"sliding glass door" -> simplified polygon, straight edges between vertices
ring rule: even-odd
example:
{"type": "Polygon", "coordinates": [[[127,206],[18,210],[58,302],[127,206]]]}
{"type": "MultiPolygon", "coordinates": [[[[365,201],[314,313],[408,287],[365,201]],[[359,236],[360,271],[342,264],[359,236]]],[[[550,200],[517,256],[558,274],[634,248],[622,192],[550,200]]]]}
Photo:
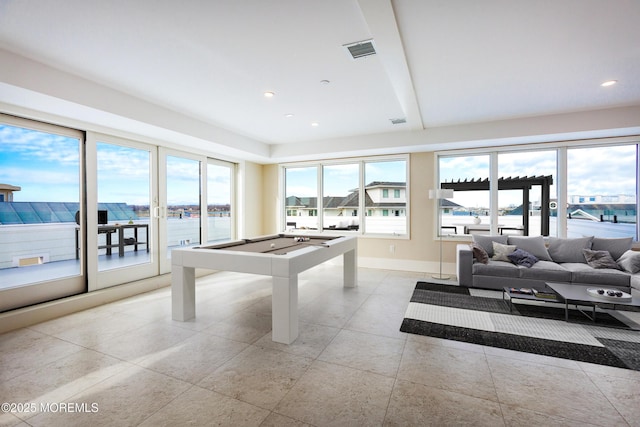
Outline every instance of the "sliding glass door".
{"type": "Polygon", "coordinates": [[[174,248],[233,239],[236,235],[235,210],[235,164],[90,131],[84,132],[13,117],[0,115],[0,312],[156,276],[171,271],[170,252],[174,248]]]}
{"type": "Polygon", "coordinates": [[[86,288],[84,253],[85,246],[83,228],[85,218],[82,200],[84,138],[82,133],[74,130],[0,115],[0,312],[84,292],[86,288]]]}
{"type": "Polygon", "coordinates": [[[157,149],[153,146],[104,135],[90,134],[89,141],[90,146],[95,149],[97,198],[90,197],[90,206],[94,207],[88,211],[88,242],[91,242],[90,263],[97,266],[98,275],[97,289],[156,275],[159,271],[157,252],[158,221],[153,215],[157,200],[157,180],[156,175],[157,149]]]}
{"type": "Polygon", "coordinates": [[[217,242],[234,239],[236,235],[234,218],[235,170],[234,164],[188,153],[160,148],[159,172],[160,202],[157,210],[160,223],[160,273],[167,273],[171,271],[171,253],[173,249],[198,245],[202,243],[217,242]]]}
{"type": "Polygon", "coordinates": [[[235,226],[233,210],[234,202],[233,196],[235,169],[231,163],[208,159],[207,164],[207,178],[206,182],[207,190],[207,242],[218,242],[232,239],[234,232],[235,226]]]}

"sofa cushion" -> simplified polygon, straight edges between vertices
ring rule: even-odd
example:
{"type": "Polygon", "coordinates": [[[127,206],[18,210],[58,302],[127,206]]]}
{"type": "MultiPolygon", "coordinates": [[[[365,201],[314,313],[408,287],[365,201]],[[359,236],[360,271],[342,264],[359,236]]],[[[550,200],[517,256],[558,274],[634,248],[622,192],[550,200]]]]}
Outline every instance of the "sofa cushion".
{"type": "Polygon", "coordinates": [[[608,251],[602,250],[595,250],[583,249],[584,256],[586,261],[588,265],[596,269],[600,269],[609,268],[613,269],[620,270],[619,266],[608,251]]]}
{"type": "Polygon", "coordinates": [[[473,252],[473,257],[479,262],[486,264],[488,263],[489,257],[486,251],[482,246],[477,243],[473,242],[470,246],[473,252]]]}
{"type": "Polygon", "coordinates": [[[634,274],[640,272],[640,252],[628,250],[617,260],[618,265],[625,271],[629,273],[634,274]]]}
{"type": "Polygon", "coordinates": [[[538,262],[538,258],[526,251],[516,247],[515,251],[508,255],[507,254],[507,258],[513,263],[524,267],[531,268],[534,264],[538,262]]]}
{"type": "Polygon", "coordinates": [[[564,268],[562,266],[551,261],[540,260],[530,268],[520,268],[520,277],[524,279],[558,282],[571,282],[571,272],[564,268]]]}
{"type": "Polygon", "coordinates": [[[511,261],[507,256],[511,254],[516,250],[516,246],[512,245],[508,245],[502,244],[495,242],[493,242],[493,255],[492,259],[498,261],[505,261],[509,262],[511,261]]]}
{"type": "Polygon", "coordinates": [[[508,236],[504,235],[473,235],[473,242],[478,244],[485,249],[489,257],[493,257],[493,241],[503,244],[507,244],[508,236]]]}
{"type": "Polygon", "coordinates": [[[520,274],[519,268],[510,262],[489,260],[488,264],[476,263],[473,264],[472,269],[473,275],[492,276],[500,277],[519,278],[520,274]]]}
{"type": "Polygon", "coordinates": [[[527,236],[508,236],[508,244],[517,246],[517,248],[521,249],[533,255],[539,260],[543,260],[550,261],[552,260],[545,245],[544,240],[542,236],[535,236],[531,237],[527,236]]]}
{"type": "Polygon", "coordinates": [[[628,287],[630,283],[630,274],[614,269],[595,269],[584,263],[564,263],[560,265],[571,272],[571,281],[575,283],[594,284],[606,286],[606,285],[622,287],[628,287]]]}
{"type": "Polygon", "coordinates": [[[548,251],[553,261],[559,263],[586,263],[582,250],[585,249],[591,249],[593,237],[576,238],[567,239],[550,237],[548,251]]]}
{"type": "Polygon", "coordinates": [[[552,282],[571,282],[571,272],[560,265],[552,261],[546,261],[542,260],[537,262],[530,268],[520,268],[520,277],[524,279],[537,280],[542,280],[552,282]]]}
{"type": "Polygon", "coordinates": [[[601,251],[601,250],[609,252],[614,260],[616,260],[622,256],[625,252],[631,249],[632,245],[632,237],[624,238],[606,238],[594,237],[592,243],[591,249],[594,250],[601,251]]]}

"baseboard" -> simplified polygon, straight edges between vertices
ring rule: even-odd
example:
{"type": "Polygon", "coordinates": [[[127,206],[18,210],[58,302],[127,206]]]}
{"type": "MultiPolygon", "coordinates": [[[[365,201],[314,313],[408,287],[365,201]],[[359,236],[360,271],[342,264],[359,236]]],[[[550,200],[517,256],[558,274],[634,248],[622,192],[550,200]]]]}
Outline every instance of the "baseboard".
{"type": "MultiPolygon", "coordinates": [[[[171,273],[145,279],[68,297],[31,306],[0,313],[0,334],[39,323],[84,310],[169,286],[171,282],[171,273]]],[[[198,277],[214,273],[214,271],[197,271],[198,277]]]]}
{"type": "MultiPolygon", "coordinates": [[[[379,269],[405,271],[417,272],[433,274],[437,274],[440,270],[440,266],[439,262],[422,261],[388,258],[358,257],[358,267],[379,269]]],[[[456,275],[456,267],[455,263],[442,263],[442,273],[446,275],[456,275]]]]}

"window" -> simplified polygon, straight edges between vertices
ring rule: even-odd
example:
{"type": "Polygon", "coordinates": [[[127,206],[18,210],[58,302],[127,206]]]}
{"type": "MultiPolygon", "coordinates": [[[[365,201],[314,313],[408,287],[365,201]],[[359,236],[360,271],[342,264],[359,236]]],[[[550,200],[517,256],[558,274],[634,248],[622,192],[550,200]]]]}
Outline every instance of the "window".
{"type": "Polygon", "coordinates": [[[490,156],[486,154],[481,155],[440,157],[439,164],[440,184],[442,188],[448,188],[452,185],[454,190],[453,199],[441,200],[439,212],[441,227],[449,232],[456,231],[452,234],[488,234],[490,224],[489,220],[490,202],[489,186],[490,166],[490,156]],[[453,185],[461,182],[469,185],[453,185]]]}
{"type": "Polygon", "coordinates": [[[360,195],[359,188],[360,165],[357,163],[350,163],[346,164],[328,165],[323,166],[323,228],[333,230],[357,230],[360,224],[357,218],[357,210],[359,206],[360,195]]]}
{"type": "Polygon", "coordinates": [[[167,256],[170,257],[171,248],[175,247],[192,245],[200,243],[201,216],[200,214],[201,198],[200,174],[201,162],[195,159],[166,155],[166,183],[167,205],[167,256]]]}
{"type": "Polygon", "coordinates": [[[545,150],[543,151],[528,151],[502,152],[498,153],[498,180],[499,184],[498,199],[498,233],[503,234],[510,234],[534,236],[557,236],[557,209],[550,209],[551,202],[557,201],[556,185],[557,155],[557,150],[545,150]]]}
{"type": "Polygon", "coordinates": [[[107,212],[106,219],[98,224],[98,271],[114,269],[129,265],[146,263],[150,262],[149,244],[150,240],[151,173],[150,152],[145,150],[101,142],[97,142],[97,159],[98,209],[107,212]],[[136,256],[118,257],[126,253],[130,255],[135,252],[136,256]],[[121,231],[124,242],[119,242],[121,231]],[[113,262],[117,257],[119,262],[113,262]]]}
{"type": "Polygon", "coordinates": [[[602,237],[633,237],[637,242],[638,234],[637,214],[638,196],[638,138],[621,138],[596,145],[586,140],[581,147],[575,142],[530,150],[481,152],[471,155],[442,154],[437,157],[440,186],[454,189],[454,196],[441,207],[439,215],[444,229],[455,229],[457,234],[491,233],[569,237],[591,236],[602,237]],[[561,194],[558,183],[566,183],[566,189],[561,194]],[[566,159],[566,167],[560,167],[559,158],[566,159]]]}
{"type": "Polygon", "coordinates": [[[285,180],[285,201],[286,221],[287,229],[290,227],[301,229],[318,229],[317,207],[318,183],[318,166],[310,167],[287,167],[284,174],[285,180]]]}
{"type": "Polygon", "coordinates": [[[215,242],[232,239],[233,235],[232,210],[232,201],[234,169],[233,164],[209,159],[207,165],[207,212],[208,234],[207,238],[208,242],[215,242]]]}
{"type": "Polygon", "coordinates": [[[290,229],[294,223],[297,228],[335,230],[365,234],[407,235],[408,225],[407,217],[408,173],[407,156],[396,156],[387,158],[366,159],[352,162],[323,162],[317,165],[283,165],[284,189],[285,198],[283,229],[290,229]],[[317,194],[322,194],[322,202],[318,201],[317,194]],[[393,198],[389,198],[390,191],[393,191],[393,198]],[[298,215],[292,215],[296,210],[298,215]]]}
{"type": "Polygon", "coordinates": [[[365,162],[364,178],[366,195],[365,204],[372,209],[372,214],[365,218],[365,229],[367,233],[402,235],[407,233],[407,217],[399,212],[406,212],[407,160],[403,160],[375,161],[369,161],[365,162]],[[389,199],[390,190],[392,190],[394,197],[389,199]],[[380,188],[382,188],[382,197],[380,197],[380,188]]]}
{"type": "Polygon", "coordinates": [[[83,201],[81,194],[84,137],[81,132],[16,118],[0,116],[0,191],[4,196],[4,201],[0,203],[0,290],[0,312],[11,309],[84,292],[86,288],[84,273],[84,232],[83,201]]]}
{"type": "Polygon", "coordinates": [[[600,237],[623,237],[636,236],[637,218],[636,202],[637,188],[637,145],[627,145],[596,147],[573,148],[567,149],[567,237],[579,237],[589,235],[600,237]]]}

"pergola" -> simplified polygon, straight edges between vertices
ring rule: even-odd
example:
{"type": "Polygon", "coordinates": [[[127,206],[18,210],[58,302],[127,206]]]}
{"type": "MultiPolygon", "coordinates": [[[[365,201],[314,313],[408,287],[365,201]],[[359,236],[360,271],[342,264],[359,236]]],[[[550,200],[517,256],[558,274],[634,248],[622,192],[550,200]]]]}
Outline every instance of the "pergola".
{"type": "MultiPolygon", "coordinates": [[[[498,190],[522,190],[522,216],[524,231],[524,235],[529,235],[530,189],[535,185],[541,186],[541,235],[545,236],[549,236],[550,198],[550,187],[553,183],[553,177],[549,174],[548,176],[526,177],[502,177],[498,179],[498,190]]],[[[482,179],[461,180],[441,183],[441,188],[446,189],[452,189],[455,191],[473,191],[490,190],[490,183],[488,178],[482,179]]]]}

